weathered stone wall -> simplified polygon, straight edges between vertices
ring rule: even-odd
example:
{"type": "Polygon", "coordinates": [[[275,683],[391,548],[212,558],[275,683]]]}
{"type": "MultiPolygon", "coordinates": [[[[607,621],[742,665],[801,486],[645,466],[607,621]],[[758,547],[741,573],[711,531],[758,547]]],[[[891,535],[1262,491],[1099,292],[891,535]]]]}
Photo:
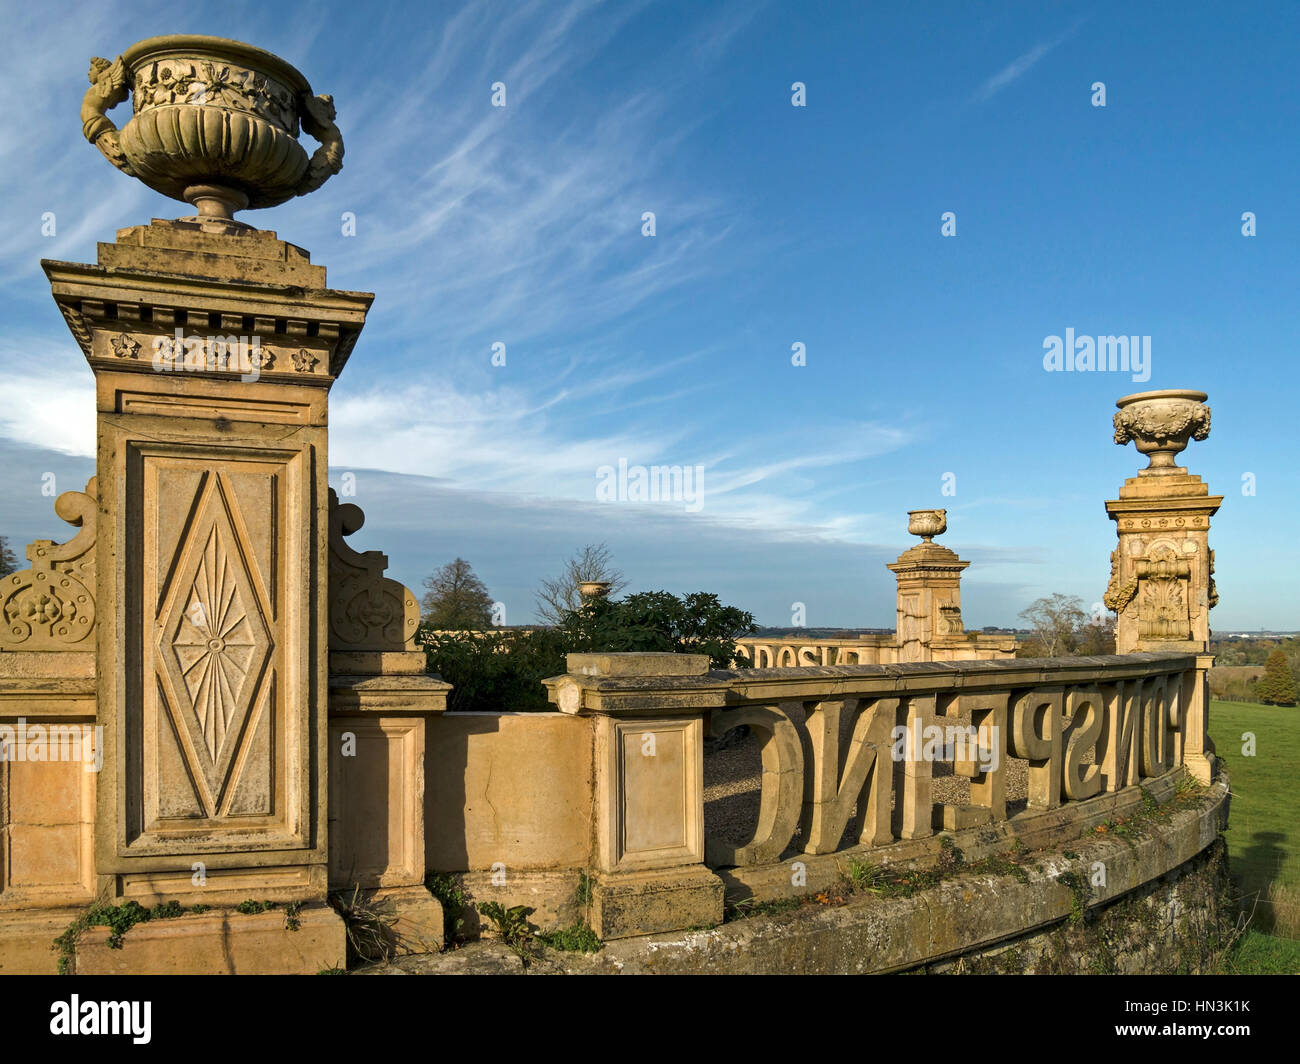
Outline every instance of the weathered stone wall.
{"type": "Polygon", "coordinates": [[[505,864],[508,873],[533,869],[583,868],[587,865],[591,842],[592,791],[592,729],[590,720],[557,713],[451,713],[430,722],[426,754],[426,821],[427,867],[441,871],[490,870],[494,864],[505,864]]]}
{"type": "Polygon", "coordinates": [[[1065,919],[1051,927],[987,949],[971,951],[953,959],[923,966],[915,971],[936,974],[1200,974],[1211,971],[1228,944],[1236,910],[1226,897],[1227,879],[1226,845],[1220,836],[1207,850],[1169,873],[1117,900],[1088,913],[1085,919],[1065,919]]]}
{"type": "MultiPolygon", "coordinates": [[[[1183,777],[1081,803],[1096,810],[1071,824],[1030,816],[1003,824],[1029,845],[1005,849],[981,829],[923,841],[919,850],[887,869],[891,876],[853,885],[853,867],[845,862],[836,881],[826,880],[816,898],[792,898],[745,907],[745,883],[728,883],[728,920],[713,926],[607,941],[599,953],[581,956],[537,947],[529,971],[561,974],[852,974],[929,972],[1194,973],[1213,969],[1226,947],[1235,909],[1225,901],[1226,861],[1221,832],[1228,818],[1228,780],[1201,788],[1183,777]],[[1107,871],[1102,884],[1094,874],[1100,865],[1107,871]]],[[[383,971],[519,971],[520,958],[487,939],[440,958],[409,958],[383,971]]]]}

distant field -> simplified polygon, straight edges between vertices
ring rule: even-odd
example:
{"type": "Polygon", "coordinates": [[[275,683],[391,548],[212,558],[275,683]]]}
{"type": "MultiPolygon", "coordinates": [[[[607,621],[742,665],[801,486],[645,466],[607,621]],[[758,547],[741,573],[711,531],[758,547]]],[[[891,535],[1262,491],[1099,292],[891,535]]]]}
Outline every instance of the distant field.
{"type": "Polygon", "coordinates": [[[1232,782],[1229,828],[1226,834],[1231,872],[1244,892],[1263,891],[1271,881],[1300,885],[1300,708],[1212,700],[1209,730],[1232,782]],[[1242,755],[1244,733],[1255,735],[1255,756],[1242,755]]]}

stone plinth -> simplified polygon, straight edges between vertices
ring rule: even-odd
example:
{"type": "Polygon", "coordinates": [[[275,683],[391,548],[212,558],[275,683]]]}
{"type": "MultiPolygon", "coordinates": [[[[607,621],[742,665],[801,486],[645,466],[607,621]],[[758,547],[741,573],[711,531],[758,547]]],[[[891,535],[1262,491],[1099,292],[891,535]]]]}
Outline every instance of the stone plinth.
{"type": "Polygon", "coordinates": [[[948,548],[933,542],[931,537],[946,530],[946,510],[912,511],[908,530],[924,537],[921,543],[903,552],[896,561],[887,566],[897,577],[897,621],[896,636],[899,662],[934,660],[937,647],[966,642],[961,613],[960,582],[962,573],[970,564],[948,548]]]}
{"type": "MultiPolygon", "coordinates": [[[[97,785],[95,866],[99,895],[109,900],[168,898],[212,904],[242,900],[324,901],[327,885],[328,499],[327,394],[356,342],[372,296],[325,288],[325,272],[300,249],[259,231],[205,232],[197,223],[157,221],[120,231],[116,244],[101,244],[98,265],[44,261],[55,299],[95,375],[97,402],[97,495],[94,590],[98,723],[103,726],[104,766],[97,785]]],[[[343,925],[334,917],[340,950],[343,925]]]]}
{"type": "Polygon", "coordinates": [[[567,675],[545,681],[553,700],[563,712],[593,716],[595,732],[594,779],[594,879],[591,895],[591,926],[601,938],[616,938],[721,922],[723,902],[722,881],[704,866],[703,780],[703,742],[706,711],[723,706],[727,681],[708,676],[708,658],[703,655],[630,654],[569,654],[567,675]]]}
{"type": "Polygon", "coordinates": [[[1213,578],[1214,556],[1207,543],[1211,518],[1222,504],[1223,496],[1210,496],[1208,487],[1200,478],[1181,469],[1177,475],[1128,478],[1117,499],[1106,501],[1107,513],[1116,524],[1118,544],[1111,557],[1111,574],[1104,600],[1107,607],[1117,613],[1116,652],[1128,653],[1140,650],[1207,650],[1210,632],[1209,611],[1218,601],[1213,578]]]}

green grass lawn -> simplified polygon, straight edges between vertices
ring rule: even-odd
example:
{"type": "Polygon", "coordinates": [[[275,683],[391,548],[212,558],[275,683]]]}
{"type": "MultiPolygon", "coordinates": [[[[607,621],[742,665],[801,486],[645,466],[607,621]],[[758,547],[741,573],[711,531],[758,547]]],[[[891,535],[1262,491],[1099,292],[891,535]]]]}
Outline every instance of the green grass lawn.
{"type": "Polygon", "coordinates": [[[1210,715],[1210,732],[1231,780],[1230,826],[1226,836],[1232,870],[1245,890],[1259,889],[1273,879],[1300,884],[1300,709],[1235,702],[1212,701],[1210,715]],[[1255,756],[1243,756],[1243,737],[1247,732],[1255,735],[1255,756]]]}
{"type": "Polygon", "coordinates": [[[1259,975],[1272,974],[1300,974],[1300,941],[1281,938],[1255,931],[1248,930],[1235,947],[1227,959],[1223,974],[1259,975]]]}
{"type": "MultiPolygon", "coordinates": [[[[1270,882],[1300,884],[1300,708],[1214,700],[1210,707],[1210,733],[1232,783],[1229,826],[1225,836],[1228,845],[1230,872],[1243,896],[1265,891],[1270,882]],[[1254,756],[1243,754],[1246,734],[1254,735],[1254,756]]],[[[1300,972],[1300,943],[1259,933],[1271,929],[1271,914],[1260,904],[1251,928],[1234,953],[1234,967],[1243,972],[1300,972]]]]}

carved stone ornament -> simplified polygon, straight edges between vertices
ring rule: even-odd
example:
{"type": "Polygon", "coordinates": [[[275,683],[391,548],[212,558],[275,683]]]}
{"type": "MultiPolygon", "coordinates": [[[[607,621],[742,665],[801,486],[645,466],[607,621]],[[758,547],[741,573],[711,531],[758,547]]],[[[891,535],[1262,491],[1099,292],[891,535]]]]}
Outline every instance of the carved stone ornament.
{"type": "Polygon", "coordinates": [[[1103,598],[1103,603],[1109,610],[1119,613],[1126,607],[1136,593],[1137,587],[1136,580],[1121,580],[1120,576],[1118,551],[1111,551],[1111,573],[1109,583],[1103,598]]]}
{"type": "Polygon", "coordinates": [[[335,492],[330,489],[330,546],[329,593],[330,649],[334,651],[369,652],[402,652],[416,649],[414,639],[420,616],[419,606],[412,592],[402,584],[383,575],[388,563],[387,555],[379,551],[355,552],[343,540],[361,528],[364,522],[364,513],[355,503],[340,504],[335,492]]]}
{"type": "Polygon", "coordinates": [[[945,509],[929,509],[908,512],[909,518],[908,530],[910,534],[922,537],[923,542],[931,542],[934,536],[943,534],[947,529],[945,509]]]}
{"type": "Polygon", "coordinates": [[[1117,400],[1119,411],[1114,415],[1115,443],[1121,445],[1133,441],[1139,452],[1150,457],[1149,466],[1140,472],[1144,474],[1177,474],[1185,471],[1174,462],[1174,456],[1186,448],[1189,440],[1204,441],[1210,433],[1211,410],[1204,403],[1207,393],[1188,390],[1164,390],[1133,394],[1117,400]]]}
{"type": "Polygon", "coordinates": [[[32,568],[0,577],[0,650],[65,651],[95,649],[95,589],[96,480],[92,477],[84,492],[68,491],[56,498],[54,509],[60,518],[81,529],[75,537],[62,545],[49,540],[36,540],[26,550],[32,568]]]}
{"type": "Polygon", "coordinates": [[[1191,565],[1166,545],[1151,551],[1150,556],[1136,562],[1139,603],[1138,626],[1140,639],[1186,640],[1191,637],[1190,627],[1189,592],[1191,572],[1191,565]]]}
{"type": "Polygon", "coordinates": [[[111,339],[111,344],[116,357],[136,359],[141,347],[140,343],[126,333],[123,333],[111,339]]]}
{"type": "Polygon", "coordinates": [[[962,619],[960,606],[952,605],[940,606],[938,621],[936,628],[936,634],[954,636],[964,634],[964,623],[962,619]]]}
{"type": "Polygon", "coordinates": [[[222,232],[240,226],[232,218],[237,209],[270,207],[315,190],[342,168],[343,148],[332,97],[313,95],[306,78],[292,66],[268,52],[239,42],[210,36],[182,35],[150,38],[132,45],[113,61],[93,57],[81,113],[84,134],[114,166],[162,194],[191,203],[198,209],[197,219],[222,232]],[[129,96],[133,94],[133,116],[120,131],[106,113],[129,96]],[[310,159],[298,140],[299,126],[321,143],[310,159]]]}

